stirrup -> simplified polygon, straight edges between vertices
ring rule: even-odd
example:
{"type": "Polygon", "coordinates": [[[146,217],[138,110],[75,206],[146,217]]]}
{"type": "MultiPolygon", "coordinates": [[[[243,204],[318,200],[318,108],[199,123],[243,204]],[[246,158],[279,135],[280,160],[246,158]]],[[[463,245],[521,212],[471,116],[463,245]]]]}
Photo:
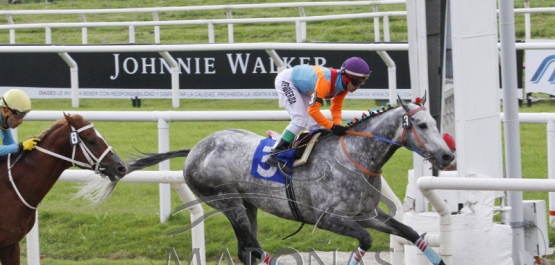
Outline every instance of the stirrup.
{"type": "Polygon", "coordinates": [[[280,162],[277,156],[277,154],[275,155],[270,155],[265,162],[268,165],[273,167],[277,167],[279,162],[280,162]]]}

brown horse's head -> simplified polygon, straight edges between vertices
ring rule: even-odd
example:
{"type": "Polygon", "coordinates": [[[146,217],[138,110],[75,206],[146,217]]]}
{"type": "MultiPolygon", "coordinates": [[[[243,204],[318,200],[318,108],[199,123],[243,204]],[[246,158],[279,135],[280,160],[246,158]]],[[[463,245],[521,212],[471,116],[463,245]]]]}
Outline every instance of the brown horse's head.
{"type": "Polygon", "coordinates": [[[111,181],[117,181],[123,177],[127,172],[127,166],[112,149],[100,133],[94,128],[92,124],[84,119],[79,115],[71,115],[63,113],[68,124],[71,126],[72,130],[68,136],[72,145],[76,145],[75,160],[90,165],[90,167],[82,164],[77,163],[76,165],[82,168],[91,169],[100,174],[109,177],[111,181]]]}

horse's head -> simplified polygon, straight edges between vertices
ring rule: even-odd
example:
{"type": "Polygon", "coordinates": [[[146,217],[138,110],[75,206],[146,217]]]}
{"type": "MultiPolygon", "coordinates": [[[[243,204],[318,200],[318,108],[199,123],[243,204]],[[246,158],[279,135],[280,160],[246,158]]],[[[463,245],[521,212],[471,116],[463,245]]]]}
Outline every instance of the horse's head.
{"type": "Polygon", "coordinates": [[[423,98],[415,103],[404,103],[399,97],[399,101],[405,112],[405,113],[402,119],[403,133],[401,137],[401,142],[408,148],[418,153],[433,164],[436,169],[443,169],[449,166],[454,158],[454,154],[449,148],[439,132],[435,121],[429,112],[425,111],[424,104],[426,101],[426,93],[423,98]]]}
{"type": "Polygon", "coordinates": [[[79,115],[71,115],[63,113],[68,124],[72,129],[68,136],[72,145],[78,150],[76,150],[74,160],[81,162],[74,164],[82,168],[91,169],[97,173],[110,178],[111,181],[117,181],[123,177],[127,172],[127,167],[102,136],[94,127],[92,124],[84,119],[79,115]]]}

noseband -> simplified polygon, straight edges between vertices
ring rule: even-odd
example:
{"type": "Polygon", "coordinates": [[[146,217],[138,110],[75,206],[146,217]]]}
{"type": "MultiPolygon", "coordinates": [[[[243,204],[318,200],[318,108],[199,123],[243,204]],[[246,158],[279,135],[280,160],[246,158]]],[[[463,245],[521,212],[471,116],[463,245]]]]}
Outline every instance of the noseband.
{"type": "MultiPolygon", "coordinates": [[[[77,165],[85,168],[94,169],[95,173],[100,173],[101,168],[99,168],[100,162],[107,154],[113,147],[109,146],[98,159],[87,147],[79,135],[79,133],[90,128],[94,128],[94,124],[90,124],[77,130],[72,126],[72,131],[70,134],[70,141],[73,146],[72,157],[73,158],[69,158],[56,153],[52,152],[41,147],[37,146],[35,148],[40,151],[53,156],[67,161],[72,162],[73,166],[77,165]],[[74,159],[77,145],[81,148],[82,151],[88,162],[88,164],[74,159]]],[[[10,161],[11,155],[12,154],[8,154],[7,162],[9,179],[15,191],[22,202],[29,208],[36,211],[36,207],[31,206],[22,196],[16,186],[13,180],[11,169],[13,166],[10,161]]],[[[17,158],[14,164],[17,162],[17,158]]]]}

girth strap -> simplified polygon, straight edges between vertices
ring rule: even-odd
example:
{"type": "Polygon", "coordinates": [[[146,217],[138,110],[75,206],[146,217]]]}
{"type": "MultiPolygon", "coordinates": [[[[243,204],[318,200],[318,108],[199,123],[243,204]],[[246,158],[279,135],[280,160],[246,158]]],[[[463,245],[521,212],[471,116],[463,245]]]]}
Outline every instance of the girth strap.
{"type": "Polygon", "coordinates": [[[303,222],[303,219],[297,204],[295,195],[293,187],[293,183],[292,176],[285,176],[285,181],[286,189],[285,189],[288,202],[290,208],[293,216],[297,221],[303,222]]]}

